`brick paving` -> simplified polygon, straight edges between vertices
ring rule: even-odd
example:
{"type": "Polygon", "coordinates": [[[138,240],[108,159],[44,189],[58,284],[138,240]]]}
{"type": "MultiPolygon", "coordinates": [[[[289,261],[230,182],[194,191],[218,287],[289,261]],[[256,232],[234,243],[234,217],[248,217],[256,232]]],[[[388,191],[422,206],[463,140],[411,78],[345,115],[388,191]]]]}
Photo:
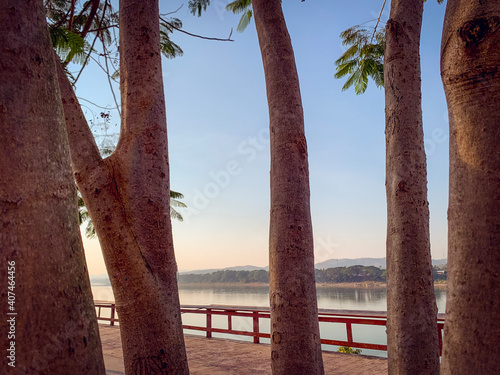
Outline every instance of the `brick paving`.
{"type": "MultiPolygon", "coordinates": [[[[209,339],[199,336],[185,335],[185,340],[190,372],[193,375],[253,375],[258,374],[271,375],[270,362],[270,346],[266,344],[256,344],[245,342],[215,338],[209,339]]],[[[387,359],[360,355],[355,355],[327,352],[323,352],[325,374],[346,375],[372,375],[387,374],[387,359]]],[[[99,325],[107,375],[124,375],[124,370],[119,328],[99,325]]]]}

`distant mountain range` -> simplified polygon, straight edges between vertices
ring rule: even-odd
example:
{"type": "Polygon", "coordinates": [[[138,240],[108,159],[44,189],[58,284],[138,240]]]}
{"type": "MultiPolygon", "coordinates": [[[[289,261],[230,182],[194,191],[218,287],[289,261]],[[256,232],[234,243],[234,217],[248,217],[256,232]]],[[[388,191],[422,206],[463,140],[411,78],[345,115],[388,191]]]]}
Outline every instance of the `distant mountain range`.
{"type": "MultiPolygon", "coordinates": [[[[345,259],[332,259],[315,264],[315,269],[325,269],[339,267],[348,267],[356,265],[369,266],[374,266],[382,268],[386,268],[386,257],[382,258],[367,258],[345,259]]],[[[226,270],[245,271],[264,270],[268,271],[269,267],[258,267],[250,265],[238,266],[219,269],[208,269],[184,271],[179,272],[179,274],[206,274],[226,270]]],[[[110,285],[108,276],[105,274],[100,275],[90,275],[91,284],[97,286],[105,286],[110,285]]],[[[447,259],[440,259],[436,260],[432,259],[432,264],[438,266],[447,264],[447,259]]]]}
{"type": "MultiPolygon", "coordinates": [[[[371,258],[341,259],[332,259],[315,264],[315,269],[325,269],[339,267],[348,267],[356,265],[369,266],[374,266],[382,268],[386,268],[386,257],[382,258],[371,258]]],[[[185,271],[181,271],[180,274],[205,274],[223,270],[235,270],[239,271],[244,270],[250,271],[257,270],[269,270],[269,266],[263,267],[259,267],[249,265],[243,266],[229,267],[221,269],[208,269],[185,271]]],[[[433,259],[431,264],[439,266],[447,263],[447,259],[443,259],[435,260],[433,259]]]]}
{"type": "MultiPolygon", "coordinates": [[[[383,258],[367,258],[345,259],[331,259],[320,263],[316,263],[315,266],[316,269],[325,269],[339,267],[348,267],[356,265],[369,266],[374,266],[386,269],[386,257],[383,258]]],[[[432,259],[432,265],[440,266],[441,265],[447,264],[447,259],[442,259],[436,260],[432,259]]]]}

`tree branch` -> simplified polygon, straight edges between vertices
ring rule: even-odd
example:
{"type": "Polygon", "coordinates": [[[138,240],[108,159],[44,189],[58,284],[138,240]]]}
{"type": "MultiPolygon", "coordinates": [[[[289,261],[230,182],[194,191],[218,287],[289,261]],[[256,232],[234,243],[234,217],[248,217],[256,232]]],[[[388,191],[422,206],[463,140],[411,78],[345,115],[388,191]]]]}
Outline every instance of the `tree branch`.
{"type": "Polygon", "coordinates": [[[78,100],[81,101],[85,101],[98,108],[106,110],[111,110],[119,108],[117,107],[104,107],[97,104],[87,99],[81,97],[77,97],[78,100]]]}
{"type": "Polygon", "coordinates": [[[67,131],[70,148],[71,161],[73,172],[76,173],[95,167],[102,159],[94,138],[85,118],[70,82],[65,73],[56,55],[58,79],[64,111],[67,131]]]}
{"type": "Polygon", "coordinates": [[[68,30],[71,30],[72,28],[74,15],[75,5],[75,0],[71,0],[70,11],[69,19],[68,24],[68,30]]]}
{"type": "MultiPolygon", "coordinates": [[[[84,62],[82,66],[82,68],[79,72],[73,84],[76,84],[84,69],[93,50],[95,44],[98,37],[98,33],[96,33],[96,35],[91,46],[84,62]]],[[[99,28],[100,28],[105,17],[106,10],[107,8],[108,2],[109,1],[105,0],[101,19],[99,22],[99,28]]]]}
{"type": "Polygon", "coordinates": [[[88,31],[89,33],[92,32],[98,32],[103,30],[107,30],[113,28],[119,28],[119,25],[117,24],[115,25],[111,25],[104,27],[99,28],[97,29],[93,29],[88,31]]]}
{"type": "Polygon", "coordinates": [[[379,15],[376,22],[372,36],[370,42],[371,45],[375,36],[378,25],[381,19],[382,14],[386,3],[386,0],[384,0],[384,1],[381,8],[379,15]]]}
{"type": "Polygon", "coordinates": [[[218,41],[235,41],[231,39],[230,38],[232,34],[232,28],[229,37],[226,39],[219,38],[207,37],[191,33],[183,30],[177,27],[171,23],[165,20],[164,18],[160,17],[161,21],[167,24],[174,29],[178,31],[186,34],[190,36],[199,38],[207,40],[218,41]]]}
{"type": "Polygon", "coordinates": [[[114,91],[112,84],[110,72],[109,73],[108,57],[106,53],[107,51],[104,41],[102,41],[102,46],[104,54],[105,65],[108,82],[114,101],[118,112],[121,118],[121,111],[119,108],[119,104],[114,91]]]}
{"type": "Polygon", "coordinates": [[[160,14],[160,16],[165,16],[177,13],[183,6],[185,4],[182,4],[174,11],[163,14],[160,14]]]}
{"type": "Polygon", "coordinates": [[[92,7],[89,15],[83,29],[81,34],[82,38],[86,38],[85,37],[89,31],[91,25],[97,13],[98,8],[99,6],[100,0],[92,0],[91,3],[92,3],[92,7]]]}

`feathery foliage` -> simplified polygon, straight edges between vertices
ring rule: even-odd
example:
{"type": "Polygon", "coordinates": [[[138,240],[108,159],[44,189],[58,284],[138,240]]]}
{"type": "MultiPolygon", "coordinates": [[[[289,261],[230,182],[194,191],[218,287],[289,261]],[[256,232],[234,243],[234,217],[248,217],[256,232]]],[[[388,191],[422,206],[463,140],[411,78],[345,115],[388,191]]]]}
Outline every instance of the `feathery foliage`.
{"type": "Polygon", "coordinates": [[[385,46],[385,31],[381,30],[374,32],[359,26],[354,26],[344,31],[340,34],[343,46],[350,46],[335,63],[336,69],[335,78],[339,79],[346,76],[348,77],[342,89],[343,92],[353,86],[357,95],[364,93],[368,85],[368,78],[372,78],[377,87],[383,87],[384,83],[383,61],[385,46]]]}
{"type": "MultiPolygon", "coordinates": [[[[364,93],[368,86],[368,79],[371,78],[374,82],[376,86],[380,88],[384,86],[384,69],[385,33],[385,29],[377,30],[386,1],[384,0],[380,13],[373,31],[366,28],[362,28],[358,25],[352,27],[344,31],[340,34],[343,46],[350,46],[335,63],[336,69],[335,78],[339,79],[347,76],[347,80],[342,88],[342,92],[353,86],[357,95],[364,93]]],[[[438,4],[442,4],[445,0],[437,0],[438,4]]]]}
{"type": "MultiPolygon", "coordinates": [[[[96,39],[100,40],[105,51],[99,55],[106,58],[107,47],[117,43],[110,31],[112,27],[118,27],[118,13],[114,12],[109,1],[91,0],[84,2],[80,9],[75,9],[75,3],[70,0],[45,0],[46,15],[54,48],[65,66],[70,63],[85,64],[91,52],[96,52],[93,48],[96,39]],[[91,43],[87,39],[94,39],[91,43]]],[[[160,22],[161,46],[161,53],[168,58],[173,58],[184,55],[182,49],[169,38],[174,29],[182,29],[182,22],[176,18],[172,18],[167,21],[160,22]]],[[[116,72],[111,78],[117,80],[120,76],[116,72]]]]}
{"type": "MultiPolygon", "coordinates": [[[[243,13],[241,18],[237,27],[238,32],[243,32],[249,24],[253,15],[253,12],[251,8],[251,0],[237,0],[228,4],[225,9],[235,14],[243,13]]],[[[190,0],[188,5],[190,12],[194,15],[201,16],[202,12],[205,11],[210,4],[210,0],[190,0]]]]}
{"type": "Polygon", "coordinates": [[[187,208],[186,204],[178,200],[184,198],[184,195],[178,192],[171,190],[170,193],[170,215],[172,219],[174,219],[178,220],[182,222],[183,218],[181,214],[176,210],[173,207],[187,208]]]}
{"type": "Polygon", "coordinates": [[[237,27],[237,31],[241,33],[246,29],[250,22],[253,15],[253,12],[251,8],[251,0],[237,0],[228,4],[225,9],[235,14],[243,13],[241,18],[237,27]]]}
{"type": "Polygon", "coordinates": [[[182,21],[177,18],[172,18],[167,22],[162,20],[160,23],[160,45],[162,54],[166,57],[171,59],[183,55],[183,51],[180,46],[179,46],[171,40],[169,34],[173,33],[173,30],[182,28],[182,21]]]}
{"type": "Polygon", "coordinates": [[[70,0],[46,0],[44,3],[46,11],[46,16],[48,25],[50,32],[52,43],[64,66],[73,63],[85,65],[88,60],[89,54],[93,51],[93,47],[96,39],[100,39],[104,45],[110,45],[113,41],[111,34],[109,30],[112,26],[118,22],[118,15],[112,11],[109,1],[90,0],[83,3],[80,10],[75,8],[77,3],[70,0]],[[94,40],[91,44],[86,40],[92,35],[94,40]]]}
{"type": "Polygon", "coordinates": [[[199,18],[204,10],[205,12],[208,6],[210,5],[210,0],[190,0],[188,4],[188,7],[190,11],[193,15],[198,15],[199,18]]]}
{"type": "Polygon", "coordinates": [[[250,9],[248,9],[242,16],[237,27],[237,31],[241,33],[246,29],[250,22],[253,15],[253,11],[250,9]]]}
{"type": "Polygon", "coordinates": [[[62,61],[72,61],[79,64],[83,64],[86,56],[86,43],[80,34],[71,31],[62,27],[51,27],[49,29],[52,45],[62,61]]]}
{"type": "Polygon", "coordinates": [[[250,7],[252,3],[251,0],[235,0],[227,5],[225,9],[235,14],[242,13],[246,11],[250,7]]]}

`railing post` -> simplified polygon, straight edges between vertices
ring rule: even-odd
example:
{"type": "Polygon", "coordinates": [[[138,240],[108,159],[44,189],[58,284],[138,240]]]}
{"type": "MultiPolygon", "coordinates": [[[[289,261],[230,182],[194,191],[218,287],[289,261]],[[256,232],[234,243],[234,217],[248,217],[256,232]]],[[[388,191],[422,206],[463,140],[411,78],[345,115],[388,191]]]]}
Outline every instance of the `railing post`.
{"type": "Polygon", "coordinates": [[[259,320],[258,311],[254,311],[253,314],[253,325],[254,339],[254,343],[259,343],[260,341],[260,339],[258,335],[255,335],[259,333],[259,320]]]}
{"type": "Polygon", "coordinates": [[[346,322],[347,338],[348,346],[351,347],[353,343],[352,328],[352,326],[350,322],[348,322],[347,324],[346,322]]]}
{"type": "Polygon", "coordinates": [[[232,331],[232,317],[231,310],[229,310],[227,311],[228,315],[228,330],[231,331],[232,331]]]}
{"type": "Polygon", "coordinates": [[[111,308],[110,325],[113,326],[114,326],[115,314],[115,304],[111,304],[111,308]]]}
{"type": "Polygon", "coordinates": [[[443,339],[442,336],[442,330],[444,326],[444,324],[438,322],[438,334],[439,352],[440,357],[442,354],[443,339]]]}
{"type": "Polygon", "coordinates": [[[212,309],[208,308],[205,310],[207,311],[206,322],[206,327],[207,331],[206,336],[207,338],[211,338],[212,336],[212,317],[211,310],[212,309]]]}

